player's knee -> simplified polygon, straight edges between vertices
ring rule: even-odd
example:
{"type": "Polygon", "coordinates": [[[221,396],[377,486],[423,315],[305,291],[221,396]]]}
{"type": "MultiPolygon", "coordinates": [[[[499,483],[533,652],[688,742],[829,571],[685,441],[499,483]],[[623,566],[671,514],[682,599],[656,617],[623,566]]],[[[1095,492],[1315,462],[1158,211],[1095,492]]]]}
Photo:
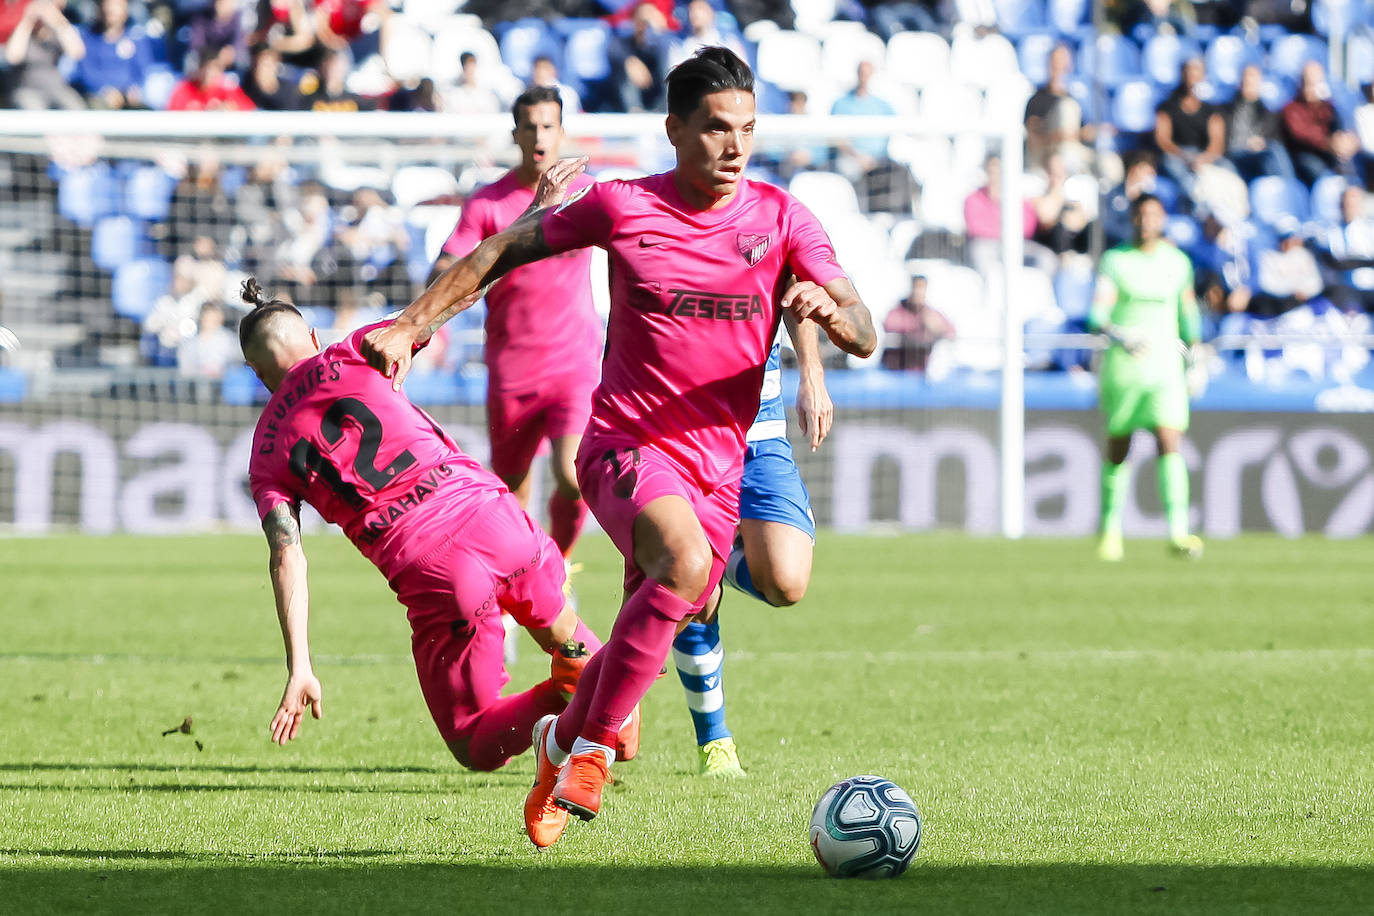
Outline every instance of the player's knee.
{"type": "Polygon", "coordinates": [[[804,598],[808,584],[804,579],[793,577],[787,577],[763,584],[761,589],[767,602],[771,605],[777,607],[789,607],[795,605],[804,598]]]}
{"type": "Polygon", "coordinates": [[[689,601],[695,601],[705,590],[710,578],[712,557],[708,544],[685,546],[674,551],[666,558],[653,578],[666,588],[689,601]]]}

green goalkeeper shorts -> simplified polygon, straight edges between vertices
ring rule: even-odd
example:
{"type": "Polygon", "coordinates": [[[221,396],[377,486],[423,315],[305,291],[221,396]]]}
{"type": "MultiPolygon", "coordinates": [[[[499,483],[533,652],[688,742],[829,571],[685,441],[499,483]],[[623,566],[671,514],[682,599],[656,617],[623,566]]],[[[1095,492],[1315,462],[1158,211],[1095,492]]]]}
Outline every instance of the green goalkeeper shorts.
{"type": "Polygon", "coordinates": [[[1099,403],[1105,422],[1106,432],[1109,437],[1127,436],[1138,429],[1168,428],[1186,430],[1189,424],[1189,401],[1185,378],[1180,373],[1176,380],[1148,384],[1134,383],[1124,384],[1104,375],[1100,382],[1099,403]]]}

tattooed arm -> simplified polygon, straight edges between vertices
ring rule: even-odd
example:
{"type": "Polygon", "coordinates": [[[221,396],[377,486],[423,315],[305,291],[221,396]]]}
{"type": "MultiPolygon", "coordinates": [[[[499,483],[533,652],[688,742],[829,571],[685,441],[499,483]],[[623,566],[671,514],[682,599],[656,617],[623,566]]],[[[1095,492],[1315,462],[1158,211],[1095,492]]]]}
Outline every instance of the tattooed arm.
{"type": "Polygon", "coordinates": [[[270,511],[262,523],[270,547],[269,570],[274,591],[277,613],[285,645],[288,673],[288,681],[279,707],[270,724],[272,740],[283,745],[298,734],[307,706],[314,718],[322,718],[321,684],[313,673],[308,642],[308,598],[306,558],[300,543],[299,515],[292,505],[283,502],[270,511]]]}
{"type": "Polygon", "coordinates": [[[850,281],[840,277],[822,287],[808,281],[796,281],[788,288],[781,302],[782,307],[792,312],[797,320],[809,318],[817,323],[836,346],[844,352],[862,357],[870,356],[877,348],[878,338],[869,312],[850,281]]]}
{"type": "Polygon", "coordinates": [[[547,206],[561,201],[572,181],[585,167],[586,159],[566,160],[558,162],[545,173],[536,192],[536,203],[508,228],[483,240],[473,251],[453,263],[387,327],[374,329],[365,336],[361,346],[362,354],[374,368],[393,379],[393,389],[398,390],[409,371],[415,344],[428,339],[442,324],[480,299],[486,287],[516,267],[547,257],[553,253],[544,239],[542,222],[547,206]]]}

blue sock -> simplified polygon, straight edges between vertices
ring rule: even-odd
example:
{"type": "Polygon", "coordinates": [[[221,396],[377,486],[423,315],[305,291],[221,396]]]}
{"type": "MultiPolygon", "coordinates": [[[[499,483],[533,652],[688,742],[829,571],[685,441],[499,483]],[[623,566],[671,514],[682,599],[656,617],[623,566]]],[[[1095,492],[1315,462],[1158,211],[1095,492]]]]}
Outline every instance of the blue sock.
{"type": "Polygon", "coordinates": [[[720,642],[718,615],[708,624],[697,622],[689,623],[673,642],[673,659],[685,691],[698,745],[732,735],[725,723],[725,701],[722,678],[724,652],[720,642]]]}
{"type": "Polygon", "coordinates": [[[753,597],[765,603],[769,603],[766,597],[754,586],[742,546],[735,546],[728,557],[723,578],[725,582],[737,590],[753,597]]]}

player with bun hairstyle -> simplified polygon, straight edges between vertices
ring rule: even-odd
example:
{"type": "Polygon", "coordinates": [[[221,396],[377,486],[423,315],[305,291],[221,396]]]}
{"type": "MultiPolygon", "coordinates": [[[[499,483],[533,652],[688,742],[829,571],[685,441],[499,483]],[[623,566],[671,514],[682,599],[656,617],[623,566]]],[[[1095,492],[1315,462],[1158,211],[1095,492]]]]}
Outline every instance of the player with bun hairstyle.
{"type": "Polygon", "coordinates": [[[569,811],[586,820],[599,813],[618,731],[658,674],[678,628],[703,609],[721,579],[737,526],[746,432],[757,414],[767,355],[784,312],[815,334],[814,321],[842,351],[870,355],[878,343],[870,315],[837,261],[833,247],[814,215],[782,189],[744,178],[754,141],[755,107],[753,73],[725,47],[706,47],[674,69],[668,78],[667,135],[677,154],[673,171],[630,181],[603,181],[556,207],[523,217],[454,264],[391,325],[366,334],[363,346],[371,364],[399,383],[409,369],[414,344],[459,310],[476,290],[518,265],[593,244],[607,249],[610,263],[611,307],[602,375],[577,458],[578,482],[591,510],[625,558],[625,599],[606,647],[589,661],[579,690],[565,714],[540,721],[536,738],[536,782],[525,803],[526,832],[537,846],[549,846],[563,833],[569,811]]]}
{"type": "Polygon", "coordinates": [[[412,646],[423,695],[443,739],[463,767],[492,771],[529,747],[536,720],[564,710],[586,664],[586,653],[601,643],[564,600],[564,560],[554,544],[529,518],[500,480],[463,452],[436,422],[367,366],[358,347],[370,324],[325,350],[292,303],[265,297],[255,278],[244,282],[241,296],[254,307],[239,325],[240,342],[245,359],[272,394],[256,427],[248,478],[270,548],[269,570],[286,651],[289,680],[269,730],[279,745],[297,736],[307,708],[316,719],[322,716],[321,686],[312,669],[308,638],[309,597],[298,507],[306,502],[342,531],[385,576],[409,615],[412,646]],[[502,611],[511,614],[552,657],[550,677],[522,693],[499,696],[509,678],[503,663],[502,611]]]}

